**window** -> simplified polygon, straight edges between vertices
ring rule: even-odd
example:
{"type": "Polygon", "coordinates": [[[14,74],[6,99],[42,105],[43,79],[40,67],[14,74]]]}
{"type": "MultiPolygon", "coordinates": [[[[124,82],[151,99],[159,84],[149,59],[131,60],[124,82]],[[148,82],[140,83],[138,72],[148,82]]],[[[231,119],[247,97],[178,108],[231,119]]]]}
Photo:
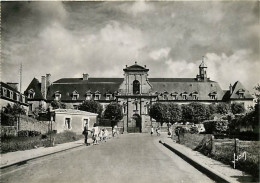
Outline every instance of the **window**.
{"type": "Polygon", "coordinates": [[[87,94],[86,96],[86,100],[91,100],[91,94],[87,94]]]}
{"type": "Polygon", "coordinates": [[[106,100],[111,100],[112,96],[112,94],[106,94],[106,100]]]}
{"type": "Polygon", "coordinates": [[[210,98],[214,100],[216,99],[216,95],[211,95],[210,98]]]}
{"type": "Polygon", "coordinates": [[[239,93],[239,98],[244,98],[244,93],[239,93]]]}
{"type": "Polygon", "coordinates": [[[95,96],[94,100],[100,100],[100,94],[95,94],[95,96]]]}
{"type": "Polygon", "coordinates": [[[55,94],[55,100],[60,100],[61,96],[61,94],[57,94],[59,93],[55,94]]]}
{"type": "Polygon", "coordinates": [[[29,111],[32,111],[32,104],[29,104],[29,111]]]}
{"type": "Polygon", "coordinates": [[[187,95],[185,94],[181,97],[183,97],[183,100],[187,100],[187,95]]]}
{"type": "Polygon", "coordinates": [[[197,95],[193,95],[193,100],[197,100],[198,98],[198,96],[197,95]]]}
{"type": "Polygon", "coordinates": [[[25,103],[25,98],[22,94],[22,101],[21,102],[25,103]]]}
{"type": "Polygon", "coordinates": [[[77,100],[79,95],[77,94],[73,94],[72,99],[73,100],[77,100]]]}
{"type": "Polygon", "coordinates": [[[173,95],[172,98],[173,100],[177,100],[177,95],[173,95]]]}
{"type": "Polygon", "coordinates": [[[6,95],[9,99],[10,97],[10,90],[7,90],[7,95],[6,95]]]}
{"type": "Polygon", "coordinates": [[[138,80],[134,80],[136,81],[133,81],[133,94],[140,94],[140,82],[138,80]]]}
{"type": "Polygon", "coordinates": [[[123,105],[123,113],[126,114],[127,112],[127,104],[125,102],[123,105]]]}
{"type": "Polygon", "coordinates": [[[14,92],[10,91],[10,98],[13,99],[13,93],[14,92]]]}
{"type": "Polygon", "coordinates": [[[33,91],[35,90],[31,89],[28,91],[28,97],[29,99],[33,99],[34,97],[35,92],[33,91]]]}
{"type": "Polygon", "coordinates": [[[5,96],[6,98],[7,94],[7,89],[5,88],[3,88],[3,96],[5,96]]]}
{"type": "Polygon", "coordinates": [[[17,92],[17,96],[16,100],[19,101],[20,96],[17,92]]]}
{"type": "Polygon", "coordinates": [[[71,118],[65,118],[65,125],[66,129],[71,129],[71,118]]]}
{"type": "Polygon", "coordinates": [[[163,98],[164,100],[168,100],[168,96],[165,94],[164,93],[163,98]]]}

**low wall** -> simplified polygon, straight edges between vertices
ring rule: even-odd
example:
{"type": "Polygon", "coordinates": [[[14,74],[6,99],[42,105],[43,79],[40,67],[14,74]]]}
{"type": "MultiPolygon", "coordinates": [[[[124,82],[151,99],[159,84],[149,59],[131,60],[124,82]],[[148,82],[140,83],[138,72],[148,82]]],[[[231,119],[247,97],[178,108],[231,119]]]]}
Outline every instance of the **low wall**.
{"type": "Polygon", "coordinates": [[[13,126],[1,126],[0,124],[1,132],[1,136],[16,136],[17,134],[17,127],[13,126]]]}
{"type": "MultiPolygon", "coordinates": [[[[33,131],[37,131],[42,133],[42,134],[46,133],[51,129],[51,125],[49,121],[39,121],[35,119],[25,116],[22,116],[20,120],[19,127],[19,131],[26,130],[33,131]]],[[[55,122],[52,122],[52,129],[55,130],[55,122]]]]}

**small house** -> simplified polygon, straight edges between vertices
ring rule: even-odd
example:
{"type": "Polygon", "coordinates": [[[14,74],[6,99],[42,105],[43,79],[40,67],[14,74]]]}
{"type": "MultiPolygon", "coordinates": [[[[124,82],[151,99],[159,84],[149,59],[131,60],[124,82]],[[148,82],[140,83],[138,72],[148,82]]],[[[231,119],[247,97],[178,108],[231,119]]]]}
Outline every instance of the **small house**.
{"type": "Polygon", "coordinates": [[[78,134],[81,134],[84,128],[85,123],[88,122],[89,128],[92,128],[95,122],[96,123],[97,122],[97,118],[98,114],[84,111],[73,109],[57,109],[53,111],[54,113],[54,126],[53,130],[57,130],[57,133],[59,133],[67,130],[75,132],[78,134]]]}

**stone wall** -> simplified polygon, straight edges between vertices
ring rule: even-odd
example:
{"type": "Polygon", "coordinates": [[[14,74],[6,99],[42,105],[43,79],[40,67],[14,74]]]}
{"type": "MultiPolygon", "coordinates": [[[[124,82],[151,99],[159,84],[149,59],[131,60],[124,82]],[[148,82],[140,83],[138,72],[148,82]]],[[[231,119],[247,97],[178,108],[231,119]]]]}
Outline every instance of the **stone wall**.
{"type": "Polygon", "coordinates": [[[1,136],[16,136],[17,134],[17,127],[15,126],[1,126],[0,124],[1,132],[1,136]]]}
{"type": "MultiPolygon", "coordinates": [[[[20,122],[19,125],[19,131],[26,130],[33,131],[37,131],[43,133],[41,134],[47,133],[50,129],[51,125],[49,121],[39,121],[35,119],[25,116],[21,116],[20,122]]],[[[53,130],[57,129],[54,127],[56,126],[54,121],[53,123],[52,121],[52,128],[53,130]]]]}

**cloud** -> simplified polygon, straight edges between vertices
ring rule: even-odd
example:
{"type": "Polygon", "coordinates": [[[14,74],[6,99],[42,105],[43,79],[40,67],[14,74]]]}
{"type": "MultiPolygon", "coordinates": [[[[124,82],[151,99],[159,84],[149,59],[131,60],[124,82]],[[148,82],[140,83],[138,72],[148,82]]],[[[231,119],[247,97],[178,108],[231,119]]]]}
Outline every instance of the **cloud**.
{"type": "Polygon", "coordinates": [[[208,75],[212,80],[219,81],[220,85],[224,88],[226,89],[229,85],[230,83],[233,84],[237,81],[240,81],[247,89],[252,91],[254,85],[255,86],[258,82],[259,84],[260,80],[258,72],[260,69],[260,63],[257,61],[254,62],[250,61],[250,55],[252,54],[250,50],[237,50],[236,52],[229,56],[228,57],[225,53],[219,54],[211,53],[207,53],[205,57],[205,60],[207,64],[208,68],[208,75]]]}
{"type": "Polygon", "coordinates": [[[162,48],[158,50],[155,50],[149,53],[150,58],[154,59],[152,60],[157,60],[167,58],[171,49],[172,48],[167,47],[166,48],[162,48]]]}
{"type": "Polygon", "coordinates": [[[140,14],[149,12],[155,9],[154,8],[154,7],[152,3],[148,3],[144,1],[135,1],[137,2],[131,3],[130,7],[129,4],[123,4],[119,7],[121,10],[134,16],[138,16],[140,14]]]}

